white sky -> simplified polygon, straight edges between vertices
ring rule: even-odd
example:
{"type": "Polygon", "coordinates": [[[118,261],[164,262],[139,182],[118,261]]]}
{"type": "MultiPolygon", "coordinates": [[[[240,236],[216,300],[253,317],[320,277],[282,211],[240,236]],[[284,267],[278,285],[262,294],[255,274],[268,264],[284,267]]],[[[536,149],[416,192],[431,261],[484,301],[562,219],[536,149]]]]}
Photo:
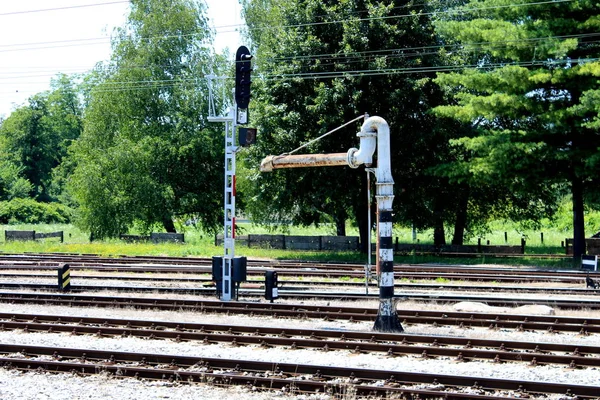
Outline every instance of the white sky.
{"type": "MultiPolygon", "coordinates": [[[[0,116],[7,117],[16,106],[23,105],[30,96],[49,89],[50,79],[60,73],[68,74],[89,71],[97,62],[110,59],[110,48],[109,38],[114,27],[121,26],[125,23],[129,2],[116,0],[22,0],[18,1],[0,0],[0,116]]],[[[208,6],[208,16],[212,27],[216,28],[215,47],[218,51],[228,46],[233,52],[242,44],[237,30],[242,21],[241,8],[237,0],[205,0],[208,6]]]]}

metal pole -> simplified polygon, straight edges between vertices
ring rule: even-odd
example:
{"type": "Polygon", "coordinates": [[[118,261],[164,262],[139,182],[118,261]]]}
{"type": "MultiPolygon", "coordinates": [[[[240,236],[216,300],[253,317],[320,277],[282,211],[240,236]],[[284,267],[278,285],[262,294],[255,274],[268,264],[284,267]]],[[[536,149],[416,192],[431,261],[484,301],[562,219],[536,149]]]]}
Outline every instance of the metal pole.
{"type": "Polygon", "coordinates": [[[370,190],[371,186],[370,181],[370,169],[366,168],[367,186],[367,238],[368,248],[367,250],[368,254],[367,263],[365,270],[365,294],[368,295],[368,284],[371,276],[372,254],[371,231],[371,194],[370,190]]]}
{"type": "Polygon", "coordinates": [[[236,149],[235,142],[236,116],[237,107],[233,106],[229,107],[226,115],[217,117],[214,102],[214,93],[212,85],[212,81],[216,78],[214,75],[208,75],[209,91],[209,116],[207,118],[209,122],[225,122],[225,148],[224,199],[224,254],[222,262],[221,300],[229,302],[232,298],[232,292],[234,289],[232,283],[233,262],[235,251],[235,198],[236,194],[235,183],[235,153],[236,149]]]}
{"type": "Polygon", "coordinates": [[[229,119],[226,123],[225,140],[225,169],[224,208],[224,249],[223,266],[222,295],[221,300],[229,302],[232,298],[232,278],[233,260],[235,252],[235,171],[236,167],[235,162],[235,129],[236,125],[235,120],[235,108],[231,107],[229,111],[229,119]]]}

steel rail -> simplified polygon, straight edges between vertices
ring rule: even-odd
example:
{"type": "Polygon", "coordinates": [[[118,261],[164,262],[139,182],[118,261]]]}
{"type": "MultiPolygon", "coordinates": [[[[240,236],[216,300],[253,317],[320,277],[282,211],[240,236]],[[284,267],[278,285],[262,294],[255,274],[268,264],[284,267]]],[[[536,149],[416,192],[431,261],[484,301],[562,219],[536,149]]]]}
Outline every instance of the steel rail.
{"type": "MultiPolygon", "coordinates": [[[[434,280],[445,279],[451,281],[485,281],[509,283],[532,282],[558,282],[584,285],[586,276],[582,274],[575,276],[543,275],[502,275],[498,273],[481,274],[483,273],[472,274],[448,272],[408,272],[398,271],[399,267],[395,267],[394,277],[402,284],[407,285],[406,280],[434,280]]],[[[71,265],[72,271],[88,271],[93,270],[105,273],[109,272],[133,274],[135,273],[147,275],[149,273],[174,274],[211,274],[211,267],[176,267],[128,266],[119,267],[98,265],[94,266],[86,265],[82,266],[71,265]]],[[[279,277],[294,277],[298,276],[320,278],[351,278],[364,279],[364,266],[362,271],[356,270],[331,270],[315,269],[311,270],[297,269],[277,269],[279,277]]],[[[45,266],[18,266],[14,265],[6,267],[0,266],[0,270],[9,271],[45,271],[56,272],[59,263],[52,263],[45,266]]],[[[252,277],[263,276],[267,268],[248,267],[247,275],[252,277]]],[[[18,273],[3,272],[3,276],[18,276],[18,273]]],[[[349,285],[353,284],[349,282],[343,282],[349,285]]],[[[21,273],[25,277],[29,274],[21,273]]],[[[594,274],[589,276],[594,278],[594,274]]],[[[132,277],[128,279],[136,279],[132,277]]]]}
{"type": "MultiPolygon", "coordinates": [[[[496,281],[505,283],[532,282],[550,282],[580,284],[585,283],[585,277],[555,276],[508,276],[489,274],[473,274],[437,273],[417,273],[395,272],[395,279],[404,280],[433,280],[446,279],[452,281],[496,281]]],[[[70,274],[74,278],[90,279],[123,280],[175,281],[194,282],[210,282],[210,278],[176,277],[159,277],[149,276],[147,271],[117,271],[115,273],[128,272],[128,275],[87,275],[80,272],[81,268],[74,268],[75,273],[70,274]],[[138,273],[142,276],[134,276],[133,273],[138,273]]],[[[309,271],[300,271],[278,270],[280,281],[298,285],[332,283],[348,286],[364,286],[364,282],[351,282],[342,280],[328,281],[309,281],[293,279],[281,279],[283,277],[303,276],[322,277],[324,273],[309,271]]],[[[30,273],[5,271],[0,273],[0,277],[7,278],[55,278],[57,266],[53,266],[43,270],[37,268],[30,273]],[[46,269],[50,273],[42,273],[46,269]]],[[[364,270],[347,273],[331,271],[324,272],[333,276],[356,278],[364,278],[364,270]]],[[[264,270],[247,269],[247,276],[259,276],[263,274],[264,270]]],[[[168,271],[161,274],[179,274],[175,271],[168,271]]],[[[208,269],[204,272],[197,271],[202,274],[209,275],[210,271],[208,269]]],[[[261,282],[265,279],[255,279],[254,282],[261,282]]],[[[404,281],[398,285],[409,285],[404,281]]],[[[376,286],[372,280],[369,285],[376,286]]]]}
{"type": "MultiPolygon", "coordinates": [[[[173,257],[123,256],[115,257],[102,257],[91,255],[40,254],[36,255],[26,254],[0,254],[0,265],[7,265],[14,264],[18,261],[25,265],[49,265],[61,262],[69,262],[75,265],[83,264],[89,267],[94,266],[121,264],[127,265],[134,264],[152,264],[156,266],[163,265],[164,268],[182,266],[188,266],[211,267],[211,258],[173,257]]],[[[556,276],[585,277],[586,271],[542,270],[531,268],[507,268],[467,266],[457,266],[428,264],[424,265],[397,264],[394,269],[398,271],[433,272],[472,273],[476,271],[487,274],[496,274],[501,273],[509,275],[517,275],[528,274],[533,276],[538,275],[556,276]]],[[[284,269],[307,269],[305,268],[363,271],[365,265],[346,263],[319,263],[307,261],[275,261],[249,260],[248,265],[252,267],[257,266],[284,269]]],[[[591,277],[600,277],[600,272],[590,272],[591,277]]]]}
{"type": "MultiPolygon", "coordinates": [[[[463,388],[474,388],[487,391],[486,396],[498,395],[498,391],[508,391],[522,394],[567,394],[582,399],[598,399],[598,386],[476,377],[419,373],[388,370],[365,369],[288,363],[279,363],[217,358],[205,358],[175,355],[123,352],[99,350],[0,344],[0,354],[7,355],[0,358],[0,364],[23,369],[40,369],[52,372],[74,372],[84,374],[110,372],[116,376],[174,380],[184,382],[197,381],[207,381],[206,376],[228,384],[248,384],[270,388],[288,387],[305,392],[320,392],[342,395],[351,392],[359,395],[382,396],[388,397],[394,393],[417,394],[415,385],[431,385],[423,394],[427,398],[468,398],[465,393],[457,392],[463,388]],[[450,386],[455,392],[448,391],[450,386]],[[221,372],[215,373],[218,368],[221,372]]],[[[499,398],[514,398],[501,393],[499,398]]],[[[489,397],[470,397],[488,399],[489,397]]]]}
{"type": "MultiPolygon", "coordinates": [[[[600,296],[600,291],[595,289],[581,288],[549,287],[505,286],[496,285],[492,286],[476,285],[409,283],[398,282],[393,286],[401,290],[434,290],[497,293],[505,292],[557,294],[568,295],[583,295],[600,296]]],[[[80,292],[110,289],[110,287],[92,285],[74,284],[74,282],[81,282],[87,280],[109,280],[147,282],[172,282],[184,284],[192,283],[197,284],[202,284],[202,288],[181,286],[176,288],[172,287],[140,286],[125,287],[121,286],[116,287],[117,290],[126,291],[146,291],[154,289],[161,291],[173,291],[198,290],[216,286],[211,278],[188,278],[136,276],[132,277],[124,276],[83,276],[71,273],[71,290],[80,292]]],[[[287,291],[295,291],[306,290],[311,287],[345,287],[364,288],[365,282],[331,281],[305,281],[284,279],[279,281],[279,290],[283,295],[287,291]]],[[[28,288],[38,290],[54,290],[55,284],[4,281],[0,283],[0,288],[8,289],[13,288],[28,288]]],[[[251,289],[264,284],[264,280],[254,280],[243,281],[240,286],[241,290],[251,289]]],[[[46,279],[56,280],[56,275],[35,276],[24,274],[14,274],[15,278],[46,279]]],[[[377,289],[376,282],[372,281],[368,284],[371,289],[377,289]]],[[[4,277],[13,277],[6,274],[0,274],[4,277]]]]}
{"type": "MultiPolygon", "coordinates": [[[[404,291],[398,298],[420,302],[443,302],[448,303],[469,301],[482,302],[494,306],[517,306],[537,304],[541,304],[563,309],[600,309],[600,299],[595,299],[543,298],[525,298],[502,296],[503,297],[471,294],[457,294],[419,293],[404,291]]],[[[148,292],[199,295],[212,295],[216,292],[214,288],[174,287],[115,286],[93,285],[71,285],[71,291],[76,292],[101,291],[110,290],[124,292],[148,292]]],[[[341,292],[289,289],[284,286],[279,289],[279,298],[296,299],[306,298],[360,300],[377,298],[375,293],[367,294],[363,292],[341,292]]],[[[56,290],[55,284],[3,283],[0,286],[6,289],[28,289],[50,291],[56,290]]],[[[259,289],[243,288],[238,292],[240,297],[262,297],[265,292],[259,289]]],[[[592,291],[591,293],[595,295],[600,292],[592,291]]]]}
{"type": "MultiPolygon", "coordinates": [[[[367,308],[324,306],[316,306],[292,304],[243,302],[233,302],[225,303],[214,300],[190,300],[155,298],[144,298],[63,294],[25,293],[0,292],[0,301],[7,303],[30,303],[74,306],[119,307],[142,309],[155,309],[176,311],[183,310],[197,312],[240,314],[253,316],[286,317],[284,318],[343,320],[350,321],[371,321],[376,317],[377,309],[367,308]]],[[[396,314],[407,326],[411,324],[424,324],[436,326],[481,327],[495,329],[540,330],[550,332],[577,332],[583,334],[596,333],[600,332],[600,319],[553,316],[435,311],[419,311],[398,309],[396,314]]]]}
{"type": "Polygon", "coordinates": [[[284,346],[291,349],[314,348],[325,350],[349,350],[354,353],[381,352],[389,356],[408,355],[417,355],[422,358],[451,357],[459,361],[491,360],[497,363],[510,362],[526,362],[532,366],[552,364],[567,365],[571,368],[588,367],[600,367],[600,347],[594,346],[508,341],[441,336],[344,331],[333,331],[313,329],[286,329],[265,327],[129,320],[119,319],[46,315],[0,313],[0,331],[9,330],[21,330],[25,332],[69,332],[73,334],[92,334],[100,337],[105,336],[141,337],[155,339],[168,339],[178,341],[201,341],[205,343],[226,343],[233,346],[250,345],[273,346],[284,346]]]}

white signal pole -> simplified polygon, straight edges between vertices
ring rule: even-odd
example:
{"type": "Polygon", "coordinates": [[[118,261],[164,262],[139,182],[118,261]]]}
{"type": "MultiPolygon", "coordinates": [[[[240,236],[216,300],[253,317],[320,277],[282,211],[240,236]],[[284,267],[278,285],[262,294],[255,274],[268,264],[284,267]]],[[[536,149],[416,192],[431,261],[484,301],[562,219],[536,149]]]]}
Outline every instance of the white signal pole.
{"type": "MultiPolygon", "coordinates": [[[[224,187],[224,254],[222,262],[222,273],[221,300],[229,302],[232,298],[232,278],[233,260],[235,253],[235,197],[236,193],[235,186],[235,172],[236,168],[235,157],[235,152],[238,148],[235,145],[236,111],[234,106],[228,108],[227,116],[215,116],[214,102],[211,83],[209,85],[209,112],[213,114],[207,118],[209,122],[225,122],[225,164],[224,187]]],[[[212,75],[208,75],[209,82],[215,77],[212,75]]]]}

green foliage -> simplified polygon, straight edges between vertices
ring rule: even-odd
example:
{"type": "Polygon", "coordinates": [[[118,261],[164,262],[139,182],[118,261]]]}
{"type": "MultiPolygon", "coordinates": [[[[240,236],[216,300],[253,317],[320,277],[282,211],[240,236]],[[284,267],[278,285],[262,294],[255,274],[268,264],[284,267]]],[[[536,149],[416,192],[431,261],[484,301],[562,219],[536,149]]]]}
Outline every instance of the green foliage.
{"type": "Polygon", "coordinates": [[[160,224],[168,231],[175,230],[174,219],[196,218],[200,226],[206,230],[216,230],[222,219],[221,195],[223,163],[222,126],[207,123],[204,117],[208,109],[206,79],[197,80],[213,68],[218,72],[225,66],[223,59],[212,55],[206,45],[211,40],[203,3],[187,0],[167,2],[156,0],[139,0],[132,3],[127,25],[119,30],[114,40],[111,61],[106,65],[98,67],[93,77],[87,79],[86,99],[87,103],[83,135],[72,147],[73,174],[69,186],[71,195],[79,210],[77,222],[82,229],[92,232],[94,238],[115,237],[136,225],[143,225],[145,230],[160,224]]]}
{"type": "Polygon", "coordinates": [[[0,200],[9,200],[13,198],[23,198],[30,197],[34,189],[32,184],[22,176],[22,172],[23,168],[18,166],[13,162],[5,160],[0,162],[0,200]]]}
{"type": "Polygon", "coordinates": [[[600,48],[587,36],[595,33],[600,5],[584,0],[565,2],[511,4],[495,0],[465,1],[450,13],[441,15],[436,27],[449,44],[456,44],[457,51],[471,63],[461,72],[440,74],[436,80],[454,100],[449,104],[436,109],[438,115],[455,118],[476,127],[476,133],[452,142],[457,151],[466,155],[460,162],[446,165],[444,172],[476,186],[492,184],[501,186],[508,192],[519,194],[520,199],[515,205],[522,210],[516,215],[537,225],[543,216],[552,216],[567,188],[572,192],[574,217],[573,226],[577,251],[583,250],[583,198],[597,192],[600,140],[597,121],[600,110],[597,99],[600,48]]]}
{"type": "Polygon", "coordinates": [[[72,211],[67,207],[58,203],[41,203],[29,198],[18,198],[8,201],[0,201],[0,223],[4,224],[27,223],[33,224],[42,223],[69,223],[71,218],[72,211]]]}
{"type": "Polygon", "coordinates": [[[28,198],[34,189],[33,185],[26,179],[21,177],[18,177],[12,181],[6,191],[8,199],[23,198],[28,198]]]}
{"type": "MultiPolygon", "coordinates": [[[[414,69],[430,67],[440,62],[437,54],[427,51],[413,51],[437,43],[429,18],[432,10],[429,2],[411,5],[411,14],[407,18],[405,3],[397,1],[387,2],[349,0],[341,2],[271,0],[246,2],[244,9],[257,61],[256,69],[264,79],[252,88],[255,93],[252,103],[254,123],[258,126],[260,138],[257,145],[250,149],[241,164],[248,168],[246,174],[240,174],[240,192],[248,214],[262,222],[290,220],[299,225],[307,226],[329,220],[342,226],[347,218],[354,217],[363,236],[367,232],[365,171],[341,167],[281,170],[268,174],[258,174],[258,163],[264,155],[287,152],[364,113],[383,117],[391,126],[392,167],[396,189],[395,211],[399,220],[426,226],[432,226],[434,202],[453,204],[446,181],[426,172],[427,168],[447,157],[447,137],[457,124],[444,124],[427,113],[429,108],[441,100],[439,92],[426,73],[415,73],[414,69]]],[[[358,145],[356,123],[302,150],[306,153],[340,153],[358,145]]]]}
{"type": "Polygon", "coordinates": [[[3,196],[10,198],[17,197],[33,197],[43,201],[53,200],[50,191],[53,170],[60,165],[71,142],[78,137],[81,131],[81,117],[82,113],[74,78],[61,75],[56,79],[52,80],[51,91],[36,94],[29,99],[28,104],[17,109],[0,125],[0,183],[8,193],[3,196]],[[14,171],[11,177],[7,178],[6,167],[14,171]]]}

